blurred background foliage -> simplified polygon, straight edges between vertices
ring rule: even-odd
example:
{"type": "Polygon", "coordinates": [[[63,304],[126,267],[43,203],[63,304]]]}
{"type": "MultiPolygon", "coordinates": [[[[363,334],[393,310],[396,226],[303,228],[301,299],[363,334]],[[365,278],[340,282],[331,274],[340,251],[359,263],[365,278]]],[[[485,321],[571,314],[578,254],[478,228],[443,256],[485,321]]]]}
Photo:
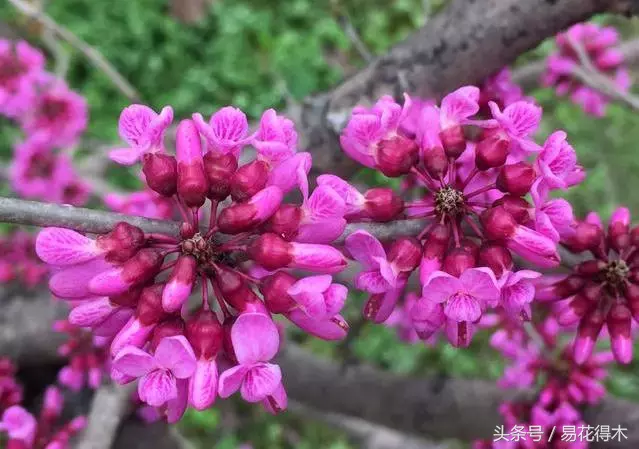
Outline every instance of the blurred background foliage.
{"type": "MultiPolygon", "coordinates": [[[[47,13],[96,48],[138,89],[144,102],[157,109],[170,103],[179,118],[198,110],[206,115],[228,103],[243,108],[254,120],[266,107],[284,108],[288,101],[300,100],[311,93],[324,91],[365,63],[343,28],[343,18],[348,18],[371,53],[379,55],[422,24],[446,3],[441,0],[214,0],[202,20],[188,26],[171,17],[167,0],[57,0],[47,2],[47,13]]],[[[545,109],[540,140],[556,128],[565,129],[589,175],[583,185],[567,193],[579,215],[594,209],[607,218],[616,204],[626,204],[639,215],[639,158],[635,149],[639,138],[639,117],[623,106],[613,105],[604,119],[594,119],[546,88],[531,92],[545,109]]],[[[349,348],[311,339],[291,329],[293,339],[326,356],[345,360],[356,358],[392,371],[416,375],[429,374],[497,379],[503,368],[503,360],[488,347],[486,334],[475,339],[470,350],[458,351],[443,343],[432,347],[400,343],[393,331],[381,326],[364,325],[349,348]]],[[[291,413],[274,419],[258,408],[231,401],[228,405],[201,413],[190,411],[179,428],[198,448],[232,449],[250,441],[256,449],[313,448],[340,449],[355,447],[355,443],[331,428],[291,413]]],[[[116,90],[108,79],[71,48],[67,82],[87,98],[91,115],[88,139],[113,143],[117,138],[117,116],[128,101],[116,90]]],[[[637,361],[628,367],[615,369],[608,383],[613,393],[626,397],[639,398],[637,361]]],[[[0,16],[38,44],[38,28],[3,2],[0,6],[0,16]]],[[[11,144],[19,135],[5,124],[0,127],[3,154],[8,157],[11,144]]],[[[363,297],[353,294],[346,314],[350,321],[357,321],[363,297]]],[[[544,57],[553,47],[550,41],[522,57],[522,61],[544,57]]],[[[376,183],[388,183],[387,179],[364,172],[360,176],[376,183]]],[[[631,25],[622,23],[625,35],[637,33],[631,25]]]]}

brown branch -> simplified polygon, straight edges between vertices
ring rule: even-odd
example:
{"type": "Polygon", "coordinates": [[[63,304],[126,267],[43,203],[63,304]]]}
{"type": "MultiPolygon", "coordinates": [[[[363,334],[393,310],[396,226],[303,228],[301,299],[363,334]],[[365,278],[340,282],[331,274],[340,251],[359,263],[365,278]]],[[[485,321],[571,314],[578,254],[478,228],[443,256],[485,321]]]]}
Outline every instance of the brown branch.
{"type": "Polygon", "coordinates": [[[66,28],[60,25],[54,20],[39,9],[37,5],[33,5],[23,0],[9,0],[10,3],[24,15],[35,20],[56,35],[67,42],[77,50],[81,52],[93,65],[106,74],[116,87],[131,101],[139,101],[140,95],[135,89],[117,70],[96,48],[92,47],[66,28]]]}
{"type": "Polygon", "coordinates": [[[371,104],[383,94],[391,94],[399,98],[404,91],[424,97],[438,97],[464,84],[478,83],[494,72],[511,63],[521,54],[533,48],[546,38],[554,35],[575,23],[583,21],[595,14],[604,12],[635,13],[639,2],[634,0],[453,0],[446,9],[428,21],[426,25],[361,71],[346,80],[331,92],[310,98],[304,104],[298,119],[304,139],[303,146],[313,153],[314,169],[319,172],[330,171],[344,177],[350,176],[359,166],[339,150],[338,135],[347,122],[351,109],[358,104],[371,104]]]}

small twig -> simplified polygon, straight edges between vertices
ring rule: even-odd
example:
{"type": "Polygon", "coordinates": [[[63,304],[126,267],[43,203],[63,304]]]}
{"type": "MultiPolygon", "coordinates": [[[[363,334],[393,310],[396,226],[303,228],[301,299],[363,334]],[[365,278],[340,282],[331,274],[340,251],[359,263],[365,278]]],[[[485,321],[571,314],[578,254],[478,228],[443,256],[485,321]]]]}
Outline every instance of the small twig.
{"type": "Polygon", "coordinates": [[[615,85],[614,81],[600,72],[594,65],[590,59],[584,47],[577,41],[568,35],[568,40],[573,49],[576,53],[582,67],[575,67],[573,73],[580,81],[592,88],[597,90],[612,99],[623,103],[635,110],[639,112],[639,98],[628,92],[623,92],[615,85]]]}
{"type": "Polygon", "coordinates": [[[120,91],[128,98],[132,101],[139,101],[140,97],[139,93],[134,88],[113,66],[99,51],[85,42],[73,33],[53,20],[52,18],[45,14],[36,7],[23,0],[8,0],[14,7],[27,16],[37,21],[77,49],[99,69],[103,71],[120,91]]]}
{"type": "Polygon", "coordinates": [[[130,384],[126,386],[122,386],[114,384],[105,384],[98,389],[94,396],[88,418],[88,424],[76,446],[76,449],[110,449],[117,435],[117,432],[121,422],[126,418],[130,410],[131,400],[131,394],[136,384],[130,384]]]}
{"type": "Polygon", "coordinates": [[[368,49],[365,43],[361,39],[357,31],[350,20],[350,18],[346,14],[342,14],[337,18],[338,22],[342,28],[346,35],[351,41],[354,47],[359,54],[365,62],[370,63],[374,58],[372,54],[368,49]]]}

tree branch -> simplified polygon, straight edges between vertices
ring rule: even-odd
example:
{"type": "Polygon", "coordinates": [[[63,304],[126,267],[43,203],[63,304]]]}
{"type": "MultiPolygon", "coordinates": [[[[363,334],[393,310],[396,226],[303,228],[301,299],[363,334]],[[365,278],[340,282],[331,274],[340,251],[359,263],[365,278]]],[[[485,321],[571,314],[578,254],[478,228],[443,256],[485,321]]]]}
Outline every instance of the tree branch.
{"type": "Polygon", "coordinates": [[[604,12],[635,13],[639,8],[636,0],[453,0],[446,9],[434,17],[423,27],[383,56],[375,60],[364,69],[346,80],[331,92],[310,98],[304,103],[298,121],[304,141],[302,146],[313,153],[314,169],[318,172],[329,170],[343,177],[349,177],[359,166],[339,149],[338,135],[347,121],[353,107],[358,104],[370,105],[383,94],[391,94],[399,98],[404,91],[424,97],[438,97],[464,84],[478,83],[494,72],[511,63],[521,54],[533,48],[546,38],[554,35],[575,23],[583,21],[595,14],[604,12]]]}

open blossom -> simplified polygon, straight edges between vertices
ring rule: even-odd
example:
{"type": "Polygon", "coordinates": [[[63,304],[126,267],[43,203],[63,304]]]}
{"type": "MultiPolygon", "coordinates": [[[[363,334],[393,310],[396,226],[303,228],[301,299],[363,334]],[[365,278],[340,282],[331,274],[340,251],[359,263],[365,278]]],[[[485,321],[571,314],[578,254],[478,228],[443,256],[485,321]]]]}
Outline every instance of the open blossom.
{"type": "Polygon", "coordinates": [[[490,117],[479,116],[481,92],[476,86],[465,86],[445,96],[439,105],[427,103],[420,107],[421,120],[409,123],[410,133],[404,126],[405,110],[411,107],[409,97],[402,106],[389,97],[382,98],[370,109],[356,108],[341,137],[342,147],[352,158],[389,176],[405,176],[401,194],[388,189],[372,189],[364,193],[334,175],[321,175],[317,185],[331,187],[344,201],[347,222],[371,221],[384,222],[413,218],[426,220],[416,239],[397,235],[385,245],[364,231],[356,231],[345,240],[348,254],[363,266],[355,281],[356,286],[370,294],[363,313],[368,318],[380,323],[388,318],[402,298],[408,277],[417,269],[424,297],[430,295],[428,283],[435,272],[459,280],[469,270],[488,270],[498,284],[490,297],[470,301],[418,300],[409,313],[419,338],[429,339],[441,328],[455,345],[467,345],[484,311],[498,307],[516,320],[529,318],[533,292],[530,280],[536,273],[514,269],[513,257],[518,256],[541,268],[555,267],[560,263],[557,247],[560,238],[571,235],[574,225],[571,208],[562,199],[550,199],[548,195],[552,190],[569,187],[581,181],[584,174],[563,134],[554,133],[543,148],[533,140],[543,114],[540,107],[521,98],[505,103],[488,102],[490,117]],[[561,185],[554,181],[554,176],[566,180],[561,185]],[[533,205],[526,197],[533,194],[533,205]]]}
{"type": "Polygon", "coordinates": [[[63,424],[59,423],[63,407],[63,400],[62,393],[55,387],[48,387],[44,394],[43,402],[38,419],[20,405],[13,405],[3,412],[0,419],[0,434],[5,433],[8,448],[32,449],[48,449],[52,448],[63,449],[70,448],[70,439],[81,431],[86,425],[86,417],[78,416],[63,424]]]}
{"type": "MultiPolygon", "coordinates": [[[[330,274],[343,270],[348,262],[341,251],[328,244],[344,230],[345,201],[329,186],[321,186],[309,195],[307,177],[311,155],[296,152],[296,134],[291,121],[267,110],[256,133],[247,136],[240,111],[229,107],[215,113],[210,122],[183,120],[177,126],[175,157],[167,153],[162,136],[167,122],[146,107],[128,107],[121,117],[120,128],[130,145],[125,156],[135,153],[140,160],[148,190],[125,197],[109,195],[106,202],[117,210],[142,215],[181,216],[180,235],[149,233],[123,222],[116,225],[112,231],[92,238],[66,228],[44,228],[35,243],[38,256],[55,270],[48,284],[53,294],[70,304],[69,324],[94,331],[103,345],[111,375],[117,382],[126,383],[139,378],[139,399],[171,422],[179,420],[188,406],[201,410],[211,407],[219,394],[225,397],[236,391],[227,382],[231,373],[246,400],[260,402],[271,414],[286,408],[286,393],[279,379],[267,388],[261,388],[260,373],[280,347],[271,345],[260,354],[249,354],[253,332],[276,328],[270,313],[282,314],[310,334],[329,340],[344,338],[349,327],[339,313],[347,296],[346,287],[333,283],[330,274]],[[239,166],[239,153],[250,144],[259,150],[255,159],[239,166]],[[302,205],[285,202],[285,191],[298,187],[303,193],[302,205]],[[201,306],[189,309],[189,300],[193,293],[201,296],[201,306]],[[234,364],[219,374],[219,357],[234,364]],[[279,306],[269,299],[268,288],[277,289],[279,306]],[[307,276],[300,279],[290,270],[305,270],[307,276]],[[267,271],[266,277],[253,277],[252,272],[267,271]],[[285,233],[278,225],[293,223],[285,233]],[[208,219],[208,229],[203,232],[203,219],[208,219]]],[[[69,381],[79,385],[84,375],[78,361],[66,370],[69,381]]]]}
{"type": "Polygon", "coordinates": [[[12,42],[4,39],[0,39],[0,114],[11,118],[15,118],[25,113],[30,104],[30,90],[35,78],[43,71],[45,63],[43,54],[38,50],[32,47],[25,41],[12,42]]]}
{"type": "Polygon", "coordinates": [[[619,48],[619,35],[613,27],[603,27],[594,23],[580,23],[573,26],[565,32],[557,35],[556,39],[557,51],[548,57],[546,69],[542,79],[543,83],[547,86],[554,86],[558,95],[570,95],[571,100],[582,107],[586,113],[599,117],[603,116],[610,100],[603,93],[584,84],[574,75],[574,70],[581,65],[578,54],[574,47],[574,43],[581,46],[595,68],[605,76],[609,77],[618,89],[622,92],[627,92],[631,85],[631,78],[625,63],[623,54],[619,48]]]}

